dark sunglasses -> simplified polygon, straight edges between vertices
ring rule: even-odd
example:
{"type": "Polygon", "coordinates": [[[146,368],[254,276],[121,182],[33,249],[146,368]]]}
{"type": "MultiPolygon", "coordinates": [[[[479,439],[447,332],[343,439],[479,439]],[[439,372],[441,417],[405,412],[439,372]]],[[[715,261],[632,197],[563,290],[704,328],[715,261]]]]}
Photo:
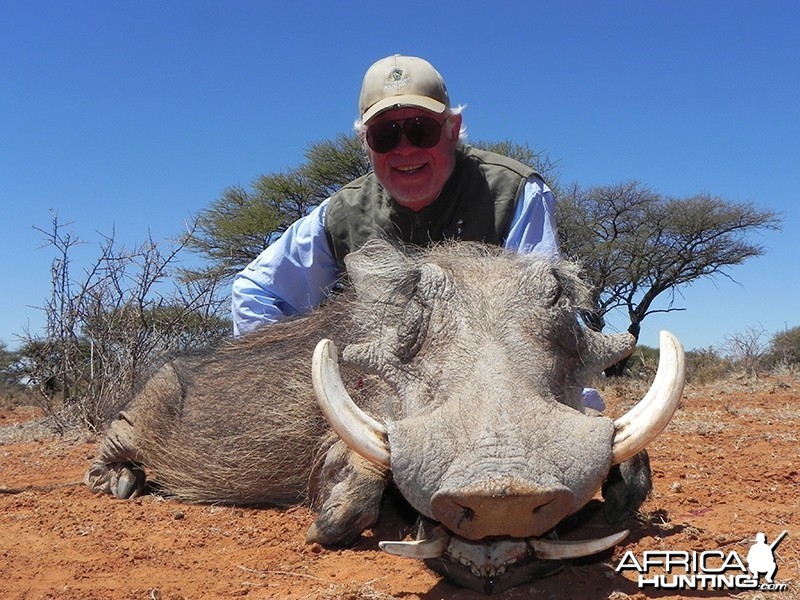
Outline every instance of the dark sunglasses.
{"type": "Polygon", "coordinates": [[[434,146],[439,142],[443,123],[439,123],[433,117],[414,117],[400,120],[384,121],[368,127],[366,134],[367,143],[372,150],[381,154],[389,152],[400,144],[403,134],[411,144],[420,148],[429,148],[434,146]]]}

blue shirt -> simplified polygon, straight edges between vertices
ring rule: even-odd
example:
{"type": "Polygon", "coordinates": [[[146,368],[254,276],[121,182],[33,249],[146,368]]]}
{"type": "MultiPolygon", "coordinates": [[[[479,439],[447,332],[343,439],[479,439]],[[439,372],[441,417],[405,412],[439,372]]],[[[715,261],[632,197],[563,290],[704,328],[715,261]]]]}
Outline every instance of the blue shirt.
{"type": "MultiPolygon", "coordinates": [[[[341,275],[326,236],[324,225],[329,198],[311,212],[291,225],[280,238],[263,251],[260,255],[235,277],[232,287],[232,312],[235,335],[247,333],[262,325],[275,322],[287,316],[306,313],[323,302],[341,275]]],[[[558,255],[558,244],[555,217],[555,202],[552,192],[538,176],[534,175],[528,179],[516,201],[514,212],[502,244],[505,248],[522,253],[535,252],[558,255]]]]}

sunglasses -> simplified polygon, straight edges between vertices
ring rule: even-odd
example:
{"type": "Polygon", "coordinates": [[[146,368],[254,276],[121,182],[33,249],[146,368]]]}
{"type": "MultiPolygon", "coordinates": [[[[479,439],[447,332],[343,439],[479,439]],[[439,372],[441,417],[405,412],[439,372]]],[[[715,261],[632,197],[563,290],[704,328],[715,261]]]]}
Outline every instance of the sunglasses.
{"type": "Polygon", "coordinates": [[[400,144],[403,134],[412,145],[421,148],[429,148],[434,146],[439,142],[443,124],[431,117],[414,117],[400,120],[384,121],[368,127],[366,134],[367,143],[372,150],[380,154],[387,153],[396,148],[400,144]]]}

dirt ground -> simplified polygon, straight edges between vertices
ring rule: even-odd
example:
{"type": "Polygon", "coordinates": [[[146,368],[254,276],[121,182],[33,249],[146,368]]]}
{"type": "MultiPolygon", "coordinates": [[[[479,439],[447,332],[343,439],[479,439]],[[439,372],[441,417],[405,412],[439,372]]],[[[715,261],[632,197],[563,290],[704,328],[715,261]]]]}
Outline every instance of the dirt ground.
{"type": "MultiPolygon", "coordinates": [[[[80,481],[97,448],[97,440],[47,436],[30,442],[25,423],[38,416],[34,408],[19,407],[0,411],[0,437],[7,442],[0,445],[0,593],[1,599],[162,600],[234,598],[337,599],[469,599],[486,597],[449,585],[419,562],[385,555],[377,547],[377,535],[371,532],[355,547],[345,551],[304,544],[304,535],[314,516],[306,508],[268,509],[186,505],[151,495],[127,502],[93,495],[83,485],[62,485],[80,481]]],[[[495,595],[502,599],[543,598],[593,599],[723,597],[758,599],[800,598],[800,449],[800,379],[788,376],[726,382],[688,389],[675,419],[650,450],[655,489],[639,517],[624,524],[631,534],[615,551],[586,564],[568,566],[553,576],[495,595]],[[645,550],[725,551],[745,556],[758,531],[766,534],[768,543],[787,529],[788,533],[774,551],[778,569],[775,580],[788,584],[788,591],[702,591],[639,589],[635,572],[615,572],[626,550],[640,559],[645,550]]],[[[603,390],[612,416],[620,413],[636,400],[631,390],[620,386],[603,390]]],[[[385,538],[400,534],[390,524],[378,533],[385,538]]]]}

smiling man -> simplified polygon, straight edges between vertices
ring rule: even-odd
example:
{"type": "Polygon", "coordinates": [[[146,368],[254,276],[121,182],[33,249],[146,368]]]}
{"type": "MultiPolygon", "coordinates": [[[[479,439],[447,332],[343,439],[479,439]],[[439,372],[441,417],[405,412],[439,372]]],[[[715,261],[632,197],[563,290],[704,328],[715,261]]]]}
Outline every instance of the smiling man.
{"type": "Polygon", "coordinates": [[[478,241],[503,246],[514,251],[558,254],[553,195],[538,175],[526,165],[494,153],[474,149],[462,143],[463,133],[461,107],[452,107],[444,80],[431,64],[420,58],[396,55],[377,61],[365,73],[359,100],[359,117],[355,124],[372,164],[372,172],[345,186],[293,225],[235,278],[232,291],[232,309],[235,334],[243,334],[291,315],[306,313],[323,301],[344,271],[344,257],[372,238],[381,237],[421,246],[446,240],[478,241]]]}

